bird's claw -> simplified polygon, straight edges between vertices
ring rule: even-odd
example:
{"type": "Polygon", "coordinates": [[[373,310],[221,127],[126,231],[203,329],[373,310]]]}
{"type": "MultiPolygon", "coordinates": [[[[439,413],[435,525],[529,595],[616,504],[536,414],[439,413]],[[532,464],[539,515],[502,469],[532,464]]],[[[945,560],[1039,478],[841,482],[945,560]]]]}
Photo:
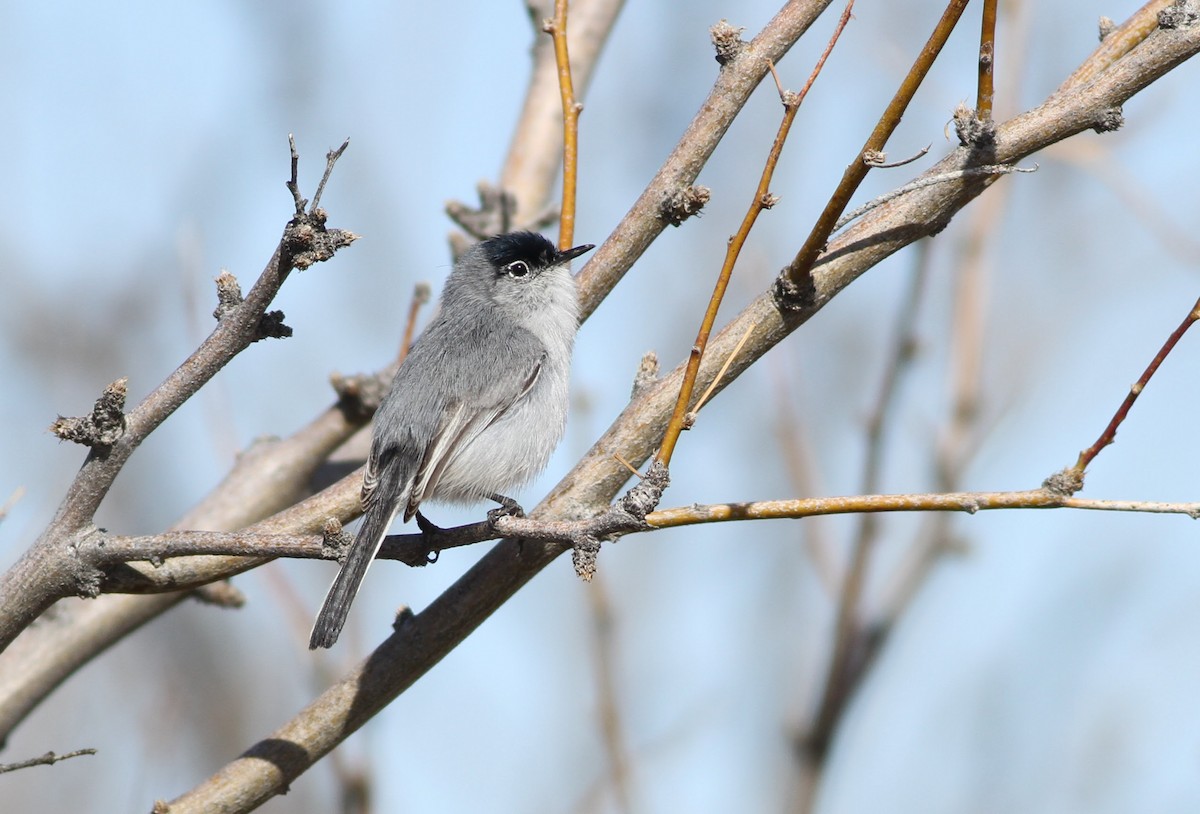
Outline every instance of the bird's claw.
{"type": "Polygon", "coordinates": [[[501,518],[508,517],[514,517],[521,518],[525,517],[525,513],[523,509],[517,502],[510,498],[500,495],[492,495],[491,498],[501,505],[491,510],[487,514],[487,518],[489,523],[494,529],[501,518]]]}
{"type": "Polygon", "coordinates": [[[440,550],[433,547],[431,540],[433,536],[444,530],[430,521],[418,510],[415,514],[415,519],[419,529],[422,533],[425,544],[425,564],[431,564],[436,563],[440,555],[440,550]]]}

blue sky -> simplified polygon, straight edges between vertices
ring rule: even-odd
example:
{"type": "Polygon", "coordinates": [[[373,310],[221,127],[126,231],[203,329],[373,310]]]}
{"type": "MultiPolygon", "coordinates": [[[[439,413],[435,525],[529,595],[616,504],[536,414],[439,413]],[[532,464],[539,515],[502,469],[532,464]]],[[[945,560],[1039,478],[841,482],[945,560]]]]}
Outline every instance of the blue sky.
{"type": "MultiPolygon", "coordinates": [[[[228,268],[248,287],[269,256],[289,215],[287,133],[297,135],[303,190],[312,193],[327,149],[352,139],[324,199],[331,223],[364,236],[332,262],[292,276],[277,301],[297,335],[252,346],[137,453],[98,519],[117,533],[158,531],[203,496],[254,437],[292,432],[330,403],[329,373],[374,370],[393,356],[414,282],[441,284],[448,270],[446,199],[472,201],[477,180],[496,178],[524,90],[532,34],[521,4],[303,3],[97,6],[10,4],[0,43],[6,93],[0,368],[10,386],[0,444],[0,497],[28,490],[0,528],[0,564],[10,564],[46,524],[83,455],[45,432],[56,414],[83,414],[106,383],[128,375],[131,399],[141,399],[210,331],[214,276],[228,268]]],[[[920,591],[845,722],[821,794],[818,811],[1194,811],[1199,802],[1196,524],[1172,517],[997,512],[950,521],[967,553],[944,560],[920,591]]],[[[1006,179],[1008,198],[989,235],[981,436],[961,478],[965,489],[1029,488],[1076,458],[1198,295],[1195,65],[1186,65],[1126,106],[1126,129],[1102,137],[1088,132],[1037,158],[1039,173],[1006,179]]],[[[602,581],[615,611],[616,675],[637,811],[758,811],[786,806],[794,776],[787,737],[810,713],[827,648],[831,609],[804,551],[806,537],[822,533],[843,557],[856,523],[845,518],[677,531],[629,539],[601,553],[602,581]]],[[[374,568],[342,645],[329,656],[309,654],[288,615],[292,598],[314,613],[333,573],[327,564],[281,563],[236,580],[251,602],[238,613],[185,604],[77,675],[14,734],[4,759],[96,745],[101,755],[34,772],[7,779],[16,796],[67,811],[99,796],[127,809],[184,791],[295,713],[334,674],[382,637],[396,605],[421,608],[480,555],[464,550],[421,572],[374,568]]],[[[380,810],[616,810],[604,778],[587,592],[562,559],[343,749],[338,760],[371,773],[380,810]]],[[[795,496],[778,427],[794,421],[808,442],[816,494],[856,493],[862,470],[863,431],[915,255],[907,251],[871,271],[716,401],[679,446],[666,505],[795,496]]],[[[580,334],[569,433],[545,476],[520,497],[534,504],[623,408],[639,357],[653,347],[668,368],[685,356],[725,246],[750,198],[780,113],[773,87],[761,87],[699,180],[714,189],[705,217],[665,233],[580,334]]],[[[706,29],[722,16],[754,33],[776,10],[770,2],[629,5],[601,62],[582,120],[578,240],[601,243],[665,157],[708,90],[715,71],[706,29]]],[[[792,254],[925,36],[940,4],[864,3],[798,119],[772,187],[782,203],[761,218],[731,288],[723,319],[759,292],[792,254]]],[[[1196,500],[1198,337],[1187,336],[1089,474],[1087,496],[1156,500],[1196,500]]],[[[970,210],[933,241],[915,364],[901,391],[885,459],[884,491],[932,489],[935,443],[946,420],[950,314],[970,210]]],[[[1014,112],[1038,103],[1095,47],[1095,9],[1081,0],[1031,8],[1019,60],[1011,27],[999,39],[999,107],[1014,112]]],[[[971,11],[888,147],[898,157],[934,145],[926,162],[871,176],[859,200],[899,185],[951,148],[942,131],[956,103],[974,96],[971,11]]],[[[886,517],[870,596],[877,596],[925,519],[886,517]]],[[[329,810],[336,790],[330,767],[318,766],[265,811],[329,810]]],[[[824,43],[832,18],[780,64],[786,83],[799,87],[824,43]]],[[[1118,20],[1137,6],[1126,1],[1103,11],[1118,20]]]]}

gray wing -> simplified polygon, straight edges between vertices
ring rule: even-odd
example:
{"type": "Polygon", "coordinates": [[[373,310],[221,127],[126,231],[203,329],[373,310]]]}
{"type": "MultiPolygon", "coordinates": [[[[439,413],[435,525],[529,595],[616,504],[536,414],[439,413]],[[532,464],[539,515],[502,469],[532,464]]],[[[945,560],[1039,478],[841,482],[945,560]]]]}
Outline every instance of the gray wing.
{"type": "MultiPolygon", "coordinates": [[[[415,514],[420,503],[435,494],[440,478],[458,454],[526,397],[539,378],[546,350],[535,336],[492,311],[442,318],[431,325],[411,350],[377,416],[372,460],[381,454],[381,443],[397,442],[411,450],[416,464],[410,487],[400,495],[406,522],[415,514]],[[377,427],[382,421],[390,430],[382,434],[377,427]]],[[[375,490],[370,459],[363,489],[364,506],[373,499],[375,490]]]]}
{"type": "Polygon", "coordinates": [[[541,373],[542,363],[540,358],[529,372],[512,370],[522,380],[520,390],[492,393],[490,399],[458,398],[448,405],[443,414],[443,419],[418,467],[405,511],[405,520],[411,519],[421,501],[433,495],[447,466],[483,432],[501,418],[530,392],[541,373]]]}
{"type": "Polygon", "coordinates": [[[310,636],[310,648],[329,647],[337,640],[352,602],[396,514],[403,508],[405,521],[410,520],[422,500],[433,494],[443,473],[457,455],[524,398],[540,376],[545,351],[539,339],[520,328],[487,312],[448,320],[442,315],[413,347],[376,415],[374,436],[361,491],[364,520],[342,566],[327,595],[310,636]]]}

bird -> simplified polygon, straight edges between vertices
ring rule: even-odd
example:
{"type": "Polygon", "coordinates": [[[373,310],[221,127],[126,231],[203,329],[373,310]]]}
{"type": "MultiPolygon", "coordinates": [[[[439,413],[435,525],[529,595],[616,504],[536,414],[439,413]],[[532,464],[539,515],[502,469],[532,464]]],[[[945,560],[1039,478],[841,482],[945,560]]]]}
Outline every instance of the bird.
{"type": "Polygon", "coordinates": [[[396,515],[406,522],[415,516],[424,533],[434,528],[418,510],[424,501],[471,503],[492,499],[511,513],[520,513],[520,505],[503,493],[526,483],[543,470],[565,429],[571,359],[579,321],[577,286],[568,268],[570,261],[595,247],[589,243],[561,251],[546,237],[527,230],[493,236],[470,247],[459,257],[445,283],[437,313],[405,357],[374,418],[372,443],[361,490],[363,521],[318,614],[309,640],[310,649],[332,647],[342,630],[352,602],[396,515]]]}

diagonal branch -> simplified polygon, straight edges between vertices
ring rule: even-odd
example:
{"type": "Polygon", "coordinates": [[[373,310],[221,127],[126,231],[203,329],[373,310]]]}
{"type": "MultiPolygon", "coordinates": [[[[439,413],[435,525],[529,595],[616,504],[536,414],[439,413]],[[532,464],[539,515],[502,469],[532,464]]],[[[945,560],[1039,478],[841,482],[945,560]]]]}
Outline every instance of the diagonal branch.
{"type": "MultiPolygon", "coordinates": [[[[422,612],[402,617],[392,634],[363,662],[277,731],[171,805],[176,812],[201,811],[234,790],[247,805],[256,805],[283,791],[304,770],[356,730],[426,672],[565,549],[560,546],[502,540],[422,612]]],[[[815,299],[801,311],[780,311],[771,292],[763,293],[714,338],[698,375],[698,386],[707,386],[736,342],[749,330],[750,339],[721,382],[723,387],[809,318],[865,271],[921,236],[935,233],[987,186],[986,182],[931,185],[879,208],[832,243],[814,268],[815,299]]],[[[1046,146],[1092,127],[1112,106],[1120,104],[1200,50],[1200,26],[1152,34],[1113,69],[1066,98],[1057,97],[997,128],[995,162],[1013,163],[1046,146]]],[[[533,517],[570,520],[586,517],[608,504],[630,475],[614,456],[614,452],[636,465],[648,459],[662,435],[684,372],[679,368],[642,392],[536,510],[533,517]]],[[[620,247],[612,247],[608,259],[618,267],[611,271],[592,260],[594,294],[622,272],[620,247]]],[[[966,147],[957,149],[927,172],[935,175],[967,167],[975,158],[966,147]]]]}
{"type": "MultiPolygon", "coordinates": [[[[231,295],[222,303],[216,328],[200,347],[126,416],[119,436],[109,442],[93,446],[50,524],[18,562],[0,578],[0,651],[57,598],[72,593],[91,593],[95,588],[93,575],[79,574],[72,557],[71,543],[90,533],[92,518],[130,456],[153,431],[239,353],[262,336],[263,315],[291,271],[332,257],[333,253],[353,242],[357,236],[348,231],[326,228],[324,210],[303,211],[297,199],[297,214],[289,221],[274,254],[248,295],[237,303],[231,295]]],[[[340,152],[330,153],[326,166],[330,170],[340,152]]],[[[295,188],[295,161],[288,187],[295,188]]],[[[123,405],[124,389],[122,385],[119,396],[123,405]]]]}
{"type": "MultiPolygon", "coordinates": [[[[832,0],[791,1],[785,5],[750,43],[739,43],[724,60],[715,83],[679,142],[626,215],[579,273],[581,316],[586,319],[658,236],[672,221],[671,203],[689,190],[728,129],[772,64],[778,64],[795,43],[830,4],[832,0]]],[[[706,189],[700,198],[707,199],[706,189]]]]}
{"type": "Polygon", "coordinates": [[[1198,299],[1180,324],[1170,335],[1130,390],[1106,427],[1094,443],[1080,453],[1072,471],[1080,486],[1086,469],[1103,449],[1114,442],[1118,428],[1127,417],[1136,400],[1160,366],[1190,327],[1200,319],[1200,299],[1198,299]]]}
{"type": "Polygon", "coordinates": [[[781,292],[785,290],[806,298],[812,287],[811,274],[814,264],[833,232],[838,219],[873,165],[868,159],[882,153],[891,134],[899,124],[901,117],[957,24],[966,6],[967,0],[951,0],[937,25],[859,153],[846,169],[841,180],[803,245],[792,261],[780,275],[781,292]]]}
{"type": "Polygon", "coordinates": [[[776,136],[767,156],[755,194],[739,228],[729,241],[724,261],[688,360],[682,385],[656,459],[669,467],[675,446],[682,431],[692,426],[687,420],[697,373],[735,265],[754,225],[763,210],[773,207],[777,198],[770,193],[770,184],[781,153],[800,106],[816,79],[850,19],[854,0],[849,0],[826,47],[800,93],[784,90],[772,63],[767,64],[775,77],[784,111],[776,136]]]}

